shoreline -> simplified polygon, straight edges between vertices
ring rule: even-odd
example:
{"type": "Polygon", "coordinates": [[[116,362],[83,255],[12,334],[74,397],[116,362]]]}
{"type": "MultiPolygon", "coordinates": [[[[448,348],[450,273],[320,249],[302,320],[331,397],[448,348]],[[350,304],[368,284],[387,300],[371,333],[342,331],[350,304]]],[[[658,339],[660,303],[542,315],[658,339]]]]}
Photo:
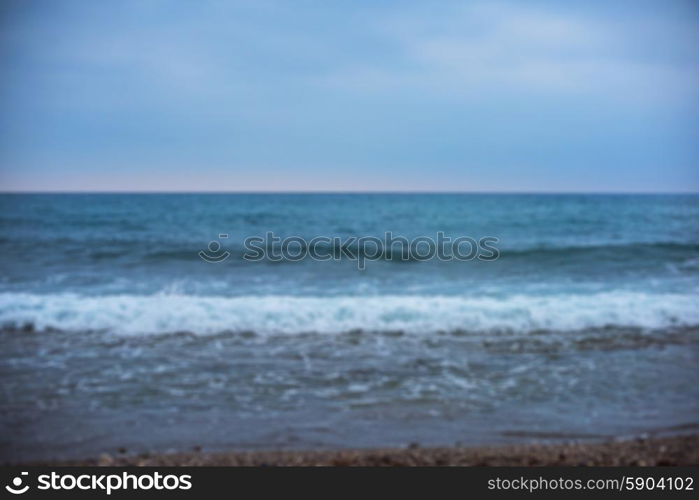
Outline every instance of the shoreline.
{"type": "Polygon", "coordinates": [[[275,466],[680,466],[699,465],[699,434],[655,438],[646,438],[590,443],[529,444],[467,447],[420,447],[332,450],[202,452],[198,451],[161,454],[142,454],[137,456],[104,454],[97,458],[79,460],[35,462],[23,465],[58,466],[275,466]]]}

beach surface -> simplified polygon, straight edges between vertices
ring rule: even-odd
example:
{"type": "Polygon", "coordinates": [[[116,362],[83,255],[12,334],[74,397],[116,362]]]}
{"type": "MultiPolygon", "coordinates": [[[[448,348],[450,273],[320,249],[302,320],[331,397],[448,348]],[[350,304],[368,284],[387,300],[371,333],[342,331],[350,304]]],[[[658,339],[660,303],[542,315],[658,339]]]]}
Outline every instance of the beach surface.
{"type": "Polygon", "coordinates": [[[699,434],[658,438],[650,438],[593,443],[535,444],[506,446],[421,448],[415,444],[407,448],[319,451],[235,451],[224,453],[209,453],[202,450],[183,453],[129,456],[127,449],[116,455],[104,454],[98,458],[74,461],[33,464],[31,465],[110,466],[648,466],[699,465],[699,434]]]}

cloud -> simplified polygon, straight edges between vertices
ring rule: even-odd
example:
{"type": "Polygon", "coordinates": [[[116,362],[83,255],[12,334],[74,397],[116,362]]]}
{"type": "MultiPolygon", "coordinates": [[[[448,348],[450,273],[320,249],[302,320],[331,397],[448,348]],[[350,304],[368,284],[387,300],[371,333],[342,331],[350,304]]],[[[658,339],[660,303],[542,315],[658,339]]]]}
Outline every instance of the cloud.
{"type": "Polygon", "coordinates": [[[606,96],[622,100],[680,100],[695,96],[699,83],[699,55],[696,50],[686,56],[683,42],[687,39],[697,39],[676,23],[665,25],[646,19],[628,19],[598,18],[565,12],[539,11],[506,4],[473,4],[464,8],[446,9],[427,17],[419,13],[384,20],[380,27],[389,42],[401,48],[402,64],[390,66],[360,65],[344,68],[326,78],[334,85],[365,91],[417,87],[427,90],[476,95],[483,91],[548,92],[578,95],[606,96]],[[653,57],[655,40],[664,43],[677,37],[677,45],[667,47],[662,57],[653,57]],[[686,57],[677,61],[676,52],[686,57]]]}

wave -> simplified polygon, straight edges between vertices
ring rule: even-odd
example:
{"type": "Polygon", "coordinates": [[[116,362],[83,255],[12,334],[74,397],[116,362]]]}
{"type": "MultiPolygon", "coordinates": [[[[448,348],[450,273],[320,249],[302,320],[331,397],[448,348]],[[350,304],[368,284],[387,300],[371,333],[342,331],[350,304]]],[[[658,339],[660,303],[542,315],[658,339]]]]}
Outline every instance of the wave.
{"type": "Polygon", "coordinates": [[[549,257],[553,255],[561,255],[569,257],[581,254],[614,253],[620,256],[627,255],[635,256],[660,253],[664,255],[687,254],[695,255],[699,250],[699,243],[663,242],[653,242],[614,243],[602,244],[576,245],[543,245],[518,248],[501,248],[501,257],[528,257],[533,255],[541,257],[549,257]]]}
{"type": "Polygon", "coordinates": [[[699,326],[699,303],[693,295],[614,291],[594,294],[575,294],[548,296],[512,295],[505,298],[415,295],[319,297],[306,297],[279,295],[232,297],[219,297],[172,294],[86,296],[75,294],[0,293],[0,325],[6,328],[31,328],[35,330],[102,331],[126,335],[159,334],[185,331],[204,335],[230,331],[263,334],[293,334],[311,332],[332,334],[359,330],[424,334],[439,332],[533,332],[542,330],[571,331],[591,328],[624,327],[650,329],[699,326]]]}
{"type": "MultiPolygon", "coordinates": [[[[644,243],[547,246],[505,247],[493,245],[499,249],[500,259],[520,259],[538,261],[549,261],[562,258],[573,262],[579,259],[669,259],[696,256],[699,251],[699,244],[693,243],[661,242],[644,242],[644,243]]],[[[383,261],[398,264],[408,263],[413,264],[425,260],[416,257],[407,247],[399,245],[389,246],[379,245],[369,242],[365,246],[356,243],[344,244],[336,243],[317,243],[312,250],[322,257],[331,256],[335,259],[347,260],[349,253],[356,259],[383,261]]],[[[120,248],[108,247],[100,250],[93,250],[88,253],[89,257],[96,260],[111,259],[127,256],[140,258],[149,261],[197,261],[199,252],[202,248],[192,245],[174,246],[170,248],[156,248],[141,252],[144,245],[138,243],[120,248]]],[[[254,255],[253,251],[247,250],[241,245],[231,244],[224,249],[232,254],[228,262],[247,263],[245,256],[254,255]]],[[[266,255],[282,255],[281,246],[277,245],[264,245],[266,255]]],[[[277,264],[298,264],[299,260],[287,259],[275,260],[264,258],[263,262],[277,264]]],[[[310,250],[307,244],[295,245],[291,252],[307,255],[310,250]]],[[[447,244],[443,250],[447,256],[452,256],[452,248],[447,244]]],[[[436,245],[430,244],[429,253],[434,256],[437,251],[436,245]]],[[[483,251],[479,246],[476,255],[483,255],[483,251]]],[[[427,252],[427,246],[423,246],[420,251],[427,252]]],[[[489,249],[484,255],[490,255],[489,249]]]]}
{"type": "MultiPolygon", "coordinates": [[[[95,240],[88,243],[79,238],[62,237],[39,242],[33,241],[19,242],[14,239],[0,237],[0,246],[8,246],[6,250],[22,254],[35,254],[42,246],[52,258],[62,252],[74,258],[78,253],[93,262],[114,262],[124,259],[133,263],[177,262],[200,263],[199,251],[206,250],[206,242],[200,243],[185,241],[156,244],[149,240],[123,237],[119,239],[95,240]]],[[[699,252],[699,244],[690,242],[642,242],[577,245],[535,244],[508,246],[506,239],[492,246],[499,249],[499,260],[517,260],[536,262],[566,261],[572,263],[597,259],[604,261],[654,261],[693,259],[699,252]]],[[[324,258],[348,260],[350,254],[356,259],[388,262],[396,264],[414,264],[425,260],[417,257],[404,245],[378,245],[369,241],[362,245],[355,242],[349,243],[337,242],[314,244],[313,251],[324,258]]],[[[279,256],[283,253],[280,244],[267,244],[256,246],[254,250],[247,250],[241,243],[227,243],[221,248],[231,254],[226,263],[240,265],[257,264],[243,258],[254,256],[258,248],[264,248],[265,255],[279,256]]],[[[287,253],[306,255],[305,261],[311,260],[308,245],[295,243],[287,253]]],[[[264,258],[263,263],[279,265],[297,265],[301,261],[292,259],[279,260],[264,258]]],[[[478,247],[476,255],[489,256],[491,251],[478,247]]],[[[445,255],[451,256],[453,250],[448,243],[442,250],[445,255]]],[[[436,245],[430,244],[428,254],[435,255],[436,245]]],[[[427,244],[419,248],[422,254],[428,253],[427,244]]],[[[468,253],[468,245],[461,250],[468,253]]]]}

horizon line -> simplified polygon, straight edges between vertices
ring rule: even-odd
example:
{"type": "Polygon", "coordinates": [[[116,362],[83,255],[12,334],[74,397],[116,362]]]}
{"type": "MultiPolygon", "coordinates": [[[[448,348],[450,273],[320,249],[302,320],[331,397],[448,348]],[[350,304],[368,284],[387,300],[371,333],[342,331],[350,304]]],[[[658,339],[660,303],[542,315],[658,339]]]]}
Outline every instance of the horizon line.
{"type": "Polygon", "coordinates": [[[43,194],[150,194],[482,194],[499,195],[518,194],[527,195],[531,194],[542,195],[576,194],[583,195],[699,195],[699,190],[673,191],[650,191],[646,190],[628,191],[618,191],[614,190],[606,191],[583,190],[579,191],[567,190],[556,191],[552,190],[537,191],[533,190],[390,190],[194,190],[190,191],[184,190],[0,190],[0,195],[43,194]]]}

